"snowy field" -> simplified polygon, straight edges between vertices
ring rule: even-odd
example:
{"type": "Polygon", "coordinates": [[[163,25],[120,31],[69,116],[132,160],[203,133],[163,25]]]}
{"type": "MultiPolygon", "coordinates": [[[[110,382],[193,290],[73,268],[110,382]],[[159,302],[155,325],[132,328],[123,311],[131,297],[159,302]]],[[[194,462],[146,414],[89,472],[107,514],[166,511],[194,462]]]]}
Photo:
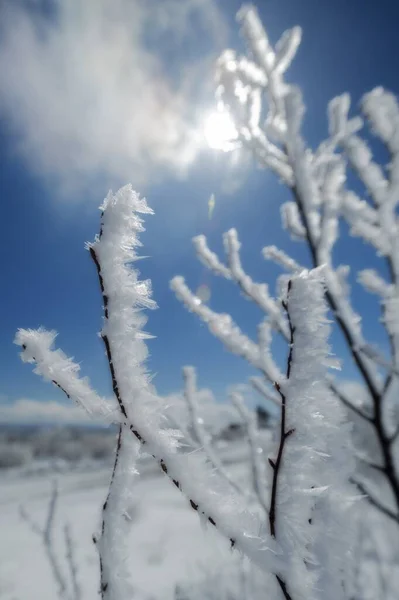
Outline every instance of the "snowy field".
{"type": "MultiPolygon", "coordinates": [[[[181,494],[158,470],[152,461],[144,460],[141,466],[141,477],[132,491],[131,506],[125,523],[130,549],[128,566],[137,598],[173,598],[176,584],[201,576],[203,565],[232,559],[228,544],[213,531],[203,531],[197,515],[189,507],[181,494]]],[[[0,600],[53,600],[57,598],[57,588],[40,539],[20,516],[19,509],[22,504],[35,521],[42,525],[45,521],[53,477],[50,473],[28,476],[9,472],[0,479],[0,600]]],[[[99,572],[97,551],[92,541],[92,535],[99,530],[101,505],[105,498],[111,470],[102,468],[95,471],[65,473],[57,476],[59,487],[59,498],[55,523],[55,538],[58,556],[67,575],[63,534],[64,525],[69,522],[76,549],[76,557],[78,565],[78,578],[84,600],[98,597],[99,572]]],[[[230,459],[235,460],[244,454],[244,447],[236,444],[234,454],[229,451],[230,459]]],[[[240,477],[239,460],[232,471],[240,477]]]]}
{"type": "MultiPolygon", "coordinates": [[[[101,507],[107,492],[111,467],[90,466],[59,473],[32,469],[3,471],[0,481],[0,600],[55,600],[59,598],[56,584],[40,538],[20,516],[20,506],[24,507],[34,521],[42,526],[46,520],[53,479],[57,479],[59,491],[54,527],[56,551],[66,578],[70,580],[66,558],[64,531],[65,524],[69,524],[75,548],[77,567],[77,579],[82,592],[82,600],[99,598],[99,571],[98,556],[92,537],[100,528],[101,507]]],[[[206,597],[224,600],[239,598],[255,599],[263,597],[264,590],[273,591],[274,582],[263,578],[256,583],[253,593],[248,592],[237,568],[238,554],[230,551],[229,544],[211,528],[203,529],[197,514],[192,511],[183,497],[159,470],[153,460],[147,457],[140,460],[140,476],[131,492],[131,501],[126,518],[126,532],[129,548],[127,565],[134,591],[134,598],[146,600],[171,600],[176,598],[176,586],[183,587],[192,582],[197,593],[189,596],[195,600],[206,597]],[[213,594],[204,594],[200,585],[206,580],[213,594]]],[[[354,548],[357,566],[351,568],[356,598],[363,600],[396,600],[399,587],[399,549],[396,530],[365,503],[360,501],[354,512],[354,518],[363,524],[357,530],[354,548]]],[[[247,443],[235,441],[228,444],[219,451],[232,477],[242,482],[249,476],[247,443]]]]}

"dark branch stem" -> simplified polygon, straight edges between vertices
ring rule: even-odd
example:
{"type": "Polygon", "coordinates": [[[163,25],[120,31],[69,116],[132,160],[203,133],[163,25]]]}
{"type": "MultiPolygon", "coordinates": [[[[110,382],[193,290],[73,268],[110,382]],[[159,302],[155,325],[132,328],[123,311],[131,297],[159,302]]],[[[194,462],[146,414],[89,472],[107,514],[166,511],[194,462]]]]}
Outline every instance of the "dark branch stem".
{"type": "Polygon", "coordinates": [[[363,484],[352,478],[351,481],[358,488],[361,493],[365,495],[367,501],[381,512],[394,521],[399,525],[399,514],[394,513],[392,510],[380,503],[380,501],[373,497],[363,484]]]}
{"type": "Polygon", "coordinates": [[[20,508],[20,515],[27,523],[31,527],[32,531],[40,537],[45,551],[46,556],[50,566],[58,588],[58,595],[60,599],[68,597],[67,584],[54,548],[54,521],[58,500],[58,487],[56,482],[54,482],[52,491],[47,510],[46,522],[43,528],[32,519],[22,506],[20,508]]]}
{"type": "MultiPolygon", "coordinates": [[[[104,536],[106,525],[106,516],[110,499],[112,493],[112,489],[118,464],[122,442],[122,437],[123,425],[119,425],[119,430],[114,464],[112,473],[108,492],[107,497],[103,505],[102,512],[102,524],[101,535],[104,536]]],[[[104,574],[102,555],[101,551],[99,551],[100,571],[100,585],[101,597],[105,598],[109,586],[109,582],[105,579],[104,574]]],[[[99,541],[93,535],[93,540],[96,545],[99,541]]]]}
{"type": "Polygon", "coordinates": [[[395,442],[398,437],[399,433],[399,425],[398,425],[395,430],[393,434],[391,435],[389,439],[389,443],[392,444],[395,442]]]}
{"type": "MultiPolygon", "coordinates": [[[[274,460],[268,460],[273,469],[273,474],[271,496],[269,515],[269,523],[271,536],[276,539],[276,509],[277,503],[278,481],[282,463],[284,449],[287,438],[295,431],[292,429],[286,431],[286,397],[277,381],[275,386],[281,398],[280,434],[280,436],[277,458],[274,460]]],[[[295,329],[292,324],[288,308],[288,303],[283,302],[283,306],[286,312],[288,320],[290,333],[290,346],[287,364],[286,378],[289,380],[291,372],[293,354],[294,338],[295,329]]],[[[286,600],[293,600],[287,590],[286,584],[279,575],[276,575],[277,580],[280,587],[286,600]]],[[[289,296],[292,285],[291,279],[288,284],[288,290],[287,297],[289,296]]]]}
{"type": "Polygon", "coordinates": [[[355,405],[351,403],[337,386],[333,382],[329,382],[329,386],[332,391],[347,408],[352,411],[360,417],[371,424],[373,424],[373,418],[361,409],[355,405]]]}
{"type": "Polygon", "coordinates": [[[356,454],[355,455],[356,459],[363,463],[367,467],[375,470],[385,474],[385,467],[376,463],[371,462],[365,458],[356,454]]]}

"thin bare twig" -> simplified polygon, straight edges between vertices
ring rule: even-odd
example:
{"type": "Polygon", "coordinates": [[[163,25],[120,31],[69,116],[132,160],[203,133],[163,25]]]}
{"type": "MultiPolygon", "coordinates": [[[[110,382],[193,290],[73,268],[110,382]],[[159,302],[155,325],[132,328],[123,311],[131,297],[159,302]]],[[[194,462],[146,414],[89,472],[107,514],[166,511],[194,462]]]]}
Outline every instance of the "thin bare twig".
{"type": "Polygon", "coordinates": [[[394,443],[398,437],[399,433],[399,425],[398,425],[395,430],[393,434],[390,436],[389,441],[390,444],[394,443]]]}
{"type": "Polygon", "coordinates": [[[21,505],[19,512],[21,517],[29,526],[34,533],[39,536],[43,544],[47,559],[49,563],[58,588],[58,597],[63,600],[69,598],[68,591],[65,578],[62,572],[53,544],[53,535],[54,521],[58,498],[58,489],[57,482],[54,480],[52,492],[48,506],[45,524],[43,528],[32,519],[32,518],[21,505]]]}
{"type": "Polygon", "coordinates": [[[258,431],[254,416],[244,404],[243,398],[237,392],[230,395],[232,403],[235,407],[244,421],[246,429],[246,436],[248,440],[251,458],[252,476],[252,483],[254,492],[257,499],[266,516],[268,515],[268,508],[265,496],[266,486],[264,482],[263,470],[264,466],[263,461],[260,461],[259,454],[262,450],[257,442],[258,431]]]}
{"type": "Polygon", "coordinates": [[[367,501],[381,512],[394,521],[399,525],[399,514],[394,513],[392,510],[382,504],[381,502],[371,495],[370,491],[364,486],[364,484],[358,481],[354,478],[351,478],[351,482],[354,484],[365,497],[367,501]]]}
{"type": "Polygon", "coordinates": [[[383,465],[380,465],[376,463],[370,462],[367,458],[362,456],[357,453],[355,453],[355,458],[369,468],[373,469],[382,473],[385,473],[385,469],[383,465]]]}
{"type": "Polygon", "coordinates": [[[187,366],[183,368],[184,390],[184,396],[187,406],[192,429],[196,439],[194,443],[197,447],[201,447],[210,463],[223,479],[240,495],[245,496],[245,492],[234,480],[227,471],[222,461],[213,448],[210,434],[206,431],[202,420],[198,414],[198,402],[196,398],[196,377],[194,367],[187,366]]]}
{"type": "Polygon", "coordinates": [[[64,525],[64,534],[66,549],[66,558],[70,573],[72,586],[72,596],[73,600],[81,600],[82,596],[80,585],[79,586],[77,575],[78,571],[71,532],[69,524],[64,525]]]}
{"type": "Polygon", "coordinates": [[[373,417],[369,415],[363,410],[355,405],[347,399],[345,395],[333,381],[329,381],[329,386],[332,391],[339,399],[348,409],[356,414],[361,418],[373,425],[373,417]]]}

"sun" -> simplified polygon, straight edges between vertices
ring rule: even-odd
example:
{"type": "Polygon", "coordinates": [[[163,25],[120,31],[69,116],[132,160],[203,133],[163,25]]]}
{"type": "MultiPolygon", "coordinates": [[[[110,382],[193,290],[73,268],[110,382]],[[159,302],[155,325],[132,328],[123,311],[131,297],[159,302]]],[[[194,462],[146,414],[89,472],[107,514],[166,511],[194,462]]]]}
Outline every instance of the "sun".
{"type": "Polygon", "coordinates": [[[219,110],[209,114],[204,123],[204,136],[209,147],[216,150],[229,151],[236,147],[238,138],[238,133],[233,120],[227,111],[219,110]]]}

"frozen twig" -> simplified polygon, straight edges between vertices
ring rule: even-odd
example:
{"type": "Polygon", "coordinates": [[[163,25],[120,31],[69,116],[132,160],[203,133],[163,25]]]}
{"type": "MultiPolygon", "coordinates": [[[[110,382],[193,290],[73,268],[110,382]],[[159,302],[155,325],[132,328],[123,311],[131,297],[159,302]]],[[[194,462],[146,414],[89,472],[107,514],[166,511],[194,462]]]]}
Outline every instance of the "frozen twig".
{"type": "MultiPolygon", "coordinates": [[[[161,470],[187,498],[191,507],[207,522],[218,529],[230,542],[263,569],[269,570],[278,567],[284,572],[284,563],[273,540],[265,529],[257,514],[251,512],[244,501],[227,486],[207,461],[204,451],[194,453],[178,451],[180,433],[165,427],[164,403],[156,394],[143,365],[148,352],[144,340],[150,336],[142,330],[146,320],[139,309],[143,307],[152,308],[156,305],[151,298],[149,282],[138,280],[138,273],[130,267],[138,258],[134,249],[139,245],[137,233],[144,229],[139,214],[152,212],[141,198],[128,185],[114,195],[110,194],[103,205],[100,235],[88,247],[96,268],[104,307],[104,321],[101,335],[108,360],[115,400],[119,409],[114,421],[128,428],[130,435],[138,440],[156,460],[161,470]]],[[[59,380],[63,381],[62,389],[74,401],[80,402],[83,381],[77,377],[78,366],[63,354],[53,349],[54,335],[43,330],[35,331],[18,330],[16,341],[22,348],[22,359],[36,364],[36,371],[57,385],[59,380]]],[[[82,397],[94,397],[86,380],[82,397]]],[[[112,566],[111,562],[102,566],[106,582],[112,566]]]]}
{"type": "Polygon", "coordinates": [[[295,272],[303,270],[303,267],[296,262],[293,258],[288,255],[283,251],[275,246],[265,246],[262,251],[263,257],[267,260],[271,260],[282,267],[289,272],[295,272]]]}
{"type": "Polygon", "coordinates": [[[352,478],[351,481],[359,490],[364,496],[367,501],[373,506],[390,519],[394,521],[399,524],[399,515],[393,511],[389,508],[383,505],[381,501],[372,493],[366,487],[363,483],[359,481],[355,478],[352,478]]]}
{"type": "Polygon", "coordinates": [[[248,379],[253,388],[266,400],[273,403],[276,406],[280,408],[280,399],[276,393],[266,385],[262,378],[257,376],[252,376],[248,379]]]}
{"type": "Polygon", "coordinates": [[[210,434],[205,429],[203,419],[199,416],[196,395],[197,391],[196,384],[196,373],[194,367],[190,366],[183,367],[184,389],[184,395],[187,405],[190,418],[190,424],[195,436],[196,443],[204,450],[205,454],[213,467],[226,481],[235,491],[241,495],[246,495],[244,491],[234,480],[227,471],[221,460],[213,448],[210,434]]]}
{"type": "Polygon", "coordinates": [[[268,513],[268,508],[266,500],[266,492],[267,488],[263,450],[259,442],[259,434],[255,414],[248,409],[241,394],[233,392],[230,397],[232,403],[236,409],[244,423],[246,431],[246,435],[250,450],[250,457],[252,476],[252,485],[257,501],[262,508],[266,517],[268,513]]]}
{"type": "Polygon", "coordinates": [[[45,525],[42,527],[32,519],[23,506],[20,507],[20,516],[30,527],[33,532],[40,537],[55,581],[57,585],[58,595],[61,600],[71,600],[65,577],[62,571],[54,546],[53,536],[54,534],[54,522],[58,498],[58,487],[56,481],[54,481],[50,498],[47,510],[45,525]]]}
{"type": "Polygon", "coordinates": [[[92,538],[99,552],[100,568],[100,587],[101,597],[105,600],[117,600],[130,597],[134,594],[134,589],[129,579],[130,575],[126,565],[128,557],[128,551],[126,541],[126,521],[124,517],[126,506],[134,489],[134,481],[137,477],[137,471],[135,467],[139,454],[140,443],[133,438],[128,426],[120,425],[119,430],[114,464],[108,493],[102,509],[102,517],[101,534],[92,538]]]}
{"type": "MultiPolygon", "coordinates": [[[[292,428],[286,429],[286,397],[281,388],[280,384],[276,383],[276,388],[281,398],[280,436],[278,451],[276,461],[269,461],[273,469],[273,475],[270,506],[269,517],[271,536],[276,537],[276,506],[278,479],[282,463],[284,448],[287,438],[296,431],[292,428]]],[[[289,315],[287,301],[283,305],[287,313],[290,331],[290,345],[287,366],[286,377],[289,381],[291,372],[294,343],[294,338],[295,328],[292,323],[289,315]]],[[[288,287],[288,298],[292,285],[292,280],[290,280],[288,287]]]]}
{"type": "MultiPolygon", "coordinates": [[[[217,313],[201,302],[199,298],[193,294],[186,284],[183,277],[177,276],[172,279],[170,284],[178,299],[180,299],[190,311],[194,312],[201,320],[207,324],[210,332],[218,338],[225,346],[231,352],[246,359],[251,364],[263,372],[266,378],[271,382],[279,380],[281,375],[279,370],[269,352],[262,352],[259,345],[242,333],[242,332],[233,320],[230,315],[217,313]]],[[[267,324],[260,331],[266,332],[267,324]]],[[[264,335],[262,340],[266,341],[264,335]]]]}
{"type": "MultiPolygon", "coordinates": [[[[399,473],[392,453],[391,436],[385,415],[389,412],[389,392],[397,378],[399,359],[399,235],[398,207],[399,200],[399,104],[394,95],[379,87],[365,95],[362,101],[363,115],[375,134],[387,148],[390,162],[382,167],[376,162],[367,142],[359,135],[364,123],[362,117],[349,118],[350,98],[345,94],[331,101],[328,107],[330,136],[314,153],[301,138],[301,127],[305,108],[300,90],[285,81],[284,74],[300,42],[300,30],[295,28],[283,36],[276,46],[272,44],[253,6],[247,5],[238,15],[250,57],[241,57],[230,51],[224,52],[217,66],[217,100],[234,119],[241,144],[250,150],[261,165],[274,171],[292,192],[292,200],[282,207],[283,222],[293,236],[305,241],[309,249],[312,267],[325,266],[326,297],[334,319],[343,336],[373,407],[372,415],[365,413],[344,396],[332,382],[329,386],[350,410],[372,425],[383,458],[385,479],[399,511],[399,473]],[[339,239],[341,217],[348,222],[353,234],[361,237],[375,248],[376,253],[385,257],[389,275],[388,283],[369,271],[361,276],[362,282],[381,296],[382,322],[388,335],[391,357],[387,360],[364,339],[360,318],[354,310],[342,267],[333,267],[333,251],[339,239]],[[369,198],[365,202],[347,188],[346,165],[347,160],[367,190],[369,198]],[[263,96],[266,100],[265,121],[261,120],[263,96]],[[385,380],[381,386],[379,374],[382,368],[386,371],[385,380]]],[[[290,257],[268,250],[289,272],[297,267],[290,257]]],[[[277,328],[287,340],[287,332],[283,331],[276,320],[277,328]]],[[[248,286],[243,274],[238,271],[242,281],[248,286]]],[[[396,426],[399,415],[397,410],[395,414],[396,426]]]]}
{"type": "MultiPolygon", "coordinates": [[[[241,263],[240,254],[240,249],[241,245],[239,241],[236,229],[231,229],[224,234],[224,246],[228,264],[228,267],[221,262],[215,253],[211,251],[207,245],[207,241],[204,235],[193,238],[193,242],[198,256],[202,263],[204,264],[217,275],[222,276],[229,280],[233,281],[239,286],[245,297],[252,301],[265,313],[272,324],[277,328],[288,334],[286,323],[282,316],[279,304],[270,296],[267,285],[255,282],[244,270],[241,263]]],[[[283,261],[283,254],[281,251],[276,253],[271,249],[270,257],[277,257],[283,261]]],[[[172,284],[172,288],[177,294],[177,289],[172,284]]],[[[294,268],[293,261],[289,265],[294,268]]]]}
{"type": "MultiPolygon", "coordinates": [[[[276,538],[276,521],[277,495],[279,476],[282,466],[284,448],[286,441],[290,435],[294,433],[295,429],[291,428],[287,430],[286,421],[286,397],[281,388],[280,384],[276,382],[276,388],[281,397],[280,435],[277,456],[275,460],[269,459],[269,463],[272,467],[273,471],[272,485],[270,502],[269,519],[270,530],[272,537],[276,538]]],[[[283,305],[287,313],[290,333],[290,346],[287,364],[286,378],[289,380],[291,371],[295,328],[292,324],[288,310],[288,305],[285,301],[283,305]]],[[[281,577],[277,576],[277,579],[285,598],[290,600],[292,596],[288,593],[286,583],[281,577]]],[[[290,293],[292,282],[290,279],[288,287],[288,297],[290,293]]]]}
{"type": "Polygon", "coordinates": [[[75,552],[75,546],[71,534],[71,529],[69,524],[64,525],[64,536],[66,548],[66,558],[69,570],[71,581],[71,586],[72,588],[71,593],[72,597],[71,600],[82,600],[82,593],[81,588],[79,584],[77,575],[78,571],[75,552]]]}
{"type": "Polygon", "coordinates": [[[373,417],[368,414],[365,410],[355,405],[353,402],[349,401],[346,395],[334,381],[332,381],[330,377],[327,377],[327,381],[331,390],[348,410],[351,411],[357,415],[362,419],[372,424],[373,422],[373,417]]]}
{"type": "Polygon", "coordinates": [[[276,325],[280,330],[286,330],[286,324],[282,316],[280,308],[277,302],[269,295],[267,285],[254,282],[250,276],[246,273],[242,267],[240,256],[240,249],[241,245],[239,241],[237,231],[231,228],[224,236],[224,243],[231,273],[234,280],[246,296],[259,306],[267,316],[271,323],[276,325]]]}
{"type": "MultiPolygon", "coordinates": [[[[157,433],[157,428],[146,423],[148,416],[144,416],[145,420],[140,419],[141,427],[136,424],[140,416],[136,401],[134,407],[135,415],[130,414],[131,409],[125,401],[119,383],[115,365],[122,371],[126,360],[125,352],[129,357],[129,346],[132,342],[126,334],[120,333],[126,329],[126,313],[122,312],[118,313],[109,308],[111,296],[106,286],[110,286],[118,265],[113,263],[113,256],[118,264],[120,259],[112,250],[106,236],[107,232],[111,238],[111,231],[108,232],[103,221],[99,239],[90,248],[90,252],[97,269],[104,306],[104,314],[105,324],[102,335],[109,363],[112,378],[114,393],[121,410],[122,415],[130,425],[131,431],[140,442],[153,448],[153,455],[157,459],[162,470],[172,481],[177,488],[187,494],[191,493],[185,490],[192,488],[192,475],[183,468],[186,457],[172,453],[163,439],[157,433]],[[114,349],[123,346],[123,351],[114,356],[114,349]],[[109,318],[116,321],[114,328],[108,326],[109,318]],[[108,264],[111,268],[103,273],[103,266],[108,264]],[[120,346],[121,336],[124,341],[124,345],[120,346]],[[113,333],[112,338],[107,332],[113,333]]],[[[201,505],[201,501],[188,496],[190,505],[196,512],[203,515],[210,524],[216,527],[223,528],[218,503],[213,504],[217,514],[210,515],[201,505]]],[[[232,531],[229,524],[225,533],[233,546],[242,546],[241,536],[232,531]]],[[[123,202],[122,209],[116,209],[117,201],[123,197],[121,191],[118,197],[109,201],[108,207],[112,208],[116,219],[123,217],[123,202]]],[[[125,290],[120,294],[119,288],[115,287],[112,291],[119,306],[123,305],[125,290]]],[[[143,395],[143,391],[149,386],[141,373],[140,387],[137,394],[143,395]]],[[[148,301],[148,292],[146,288],[142,293],[145,298],[145,305],[152,307],[153,303],[148,301]]],[[[131,395],[138,383],[136,378],[133,383],[126,392],[131,395]]],[[[123,243],[123,236],[127,234],[122,229],[127,226],[121,223],[122,232],[118,236],[123,243]]],[[[125,262],[128,258],[132,260],[131,252],[128,257],[124,258],[122,265],[126,270],[125,262]]],[[[130,363],[126,363],[126,369],[131,369],[130,363]]],[[[104,210],[103,218],[108,215],[104,210]]],[[[125,274],[126,280],[128,280],[128,273],[125,274]]],[[[140,230],[141,224],[136,229],[140,230]]]]}

